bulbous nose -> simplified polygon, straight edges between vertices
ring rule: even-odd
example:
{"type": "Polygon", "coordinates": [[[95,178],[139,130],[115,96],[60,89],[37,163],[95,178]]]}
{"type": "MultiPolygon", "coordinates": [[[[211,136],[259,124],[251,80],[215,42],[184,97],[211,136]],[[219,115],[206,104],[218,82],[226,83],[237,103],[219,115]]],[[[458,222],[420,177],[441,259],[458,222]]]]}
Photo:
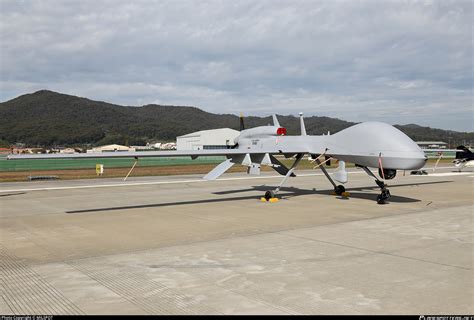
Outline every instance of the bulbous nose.
{"type": "Polygon", "coordinates": [[[412,167],[415,168],[419,169],[425,166],[426,162],[427,162],[428,158],[424,153],[423,151],[420,151],[418,156],[412,159],[412,167]]]}

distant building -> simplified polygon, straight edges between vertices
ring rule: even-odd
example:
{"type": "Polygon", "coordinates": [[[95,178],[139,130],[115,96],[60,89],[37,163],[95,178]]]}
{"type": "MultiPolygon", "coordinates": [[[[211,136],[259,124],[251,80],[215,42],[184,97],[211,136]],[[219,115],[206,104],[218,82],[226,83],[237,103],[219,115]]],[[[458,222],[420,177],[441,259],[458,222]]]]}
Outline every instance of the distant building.
{"type": "Polygon", "coordinates": [[[0,154],[8,154],[12,153],[13,149],[14,148],[0,148],[0,154]]]}
{"type": "Polygon", "coordinates": [[[44,152],[50,154],[58,153],[63,154],[67,154],[82,153],[83,151],[83,149],[78,147],[52,147],[54,148],[44,150],[46,151],[44,152]]]}
{"type": "Polygon", "coordinates": [[[63,148],[65,149],[61,149],[60,148],[59,153],[64,154],[72,154],[76,152],[77,151],[73,148],[63,148]]]}
{"type": "Polygon", "coordinates": [[[145,145],[147,146],[130,146],[130,148],[132,148],[136,150],[137,151],[149,151],[154,149],[153,146],[149,145],[145,145]]]}
{"type": "Polygon", "coordinates": [[[177,137],[177,141],[176,145],[178,150],[195,150],[218,149],[224,149],[229,148],[234,146],[234,140],[240,133],[239,131],[228,128],[221,128],[219,129],[205,130],[187,134],[182,136],[177,137]]]}
{"type": "Polygon", "coordinates": [[[151,147],[155,149],[160,149],[162,144],[163,143],[158,142],[156,143],[151,144],[151,147]]]}
{"type": "Polygon", "coordinates": [[[170,143],[162,143],[159,148],[161,150],[176,150],[177,146],[177,144],[173,142],[168,142],[170,143]]]}
{"type": "Polygon", "coordinates": [[[128,152],[126,151],[134,152],[136,148],[115,144],[110,144],[112,145],[108,145],[97,147],[87,150],[87,153],[91,153],[110,152],[128,152]]]}
{"type": "Polygon", "coordinates": [[[418,146],[423,149],[443,149],[447,148],[448,144],[446,142],[438,141],[417,141],[418,146]]]}
{"type": "Polygon", "coordinates": [[[46,153],[46,150],[43,148],[13,148],[12,153],[15,154],[35,154],[46,153]]]}
{"type": "Polygon", "coordinates": [[[156,150],[156,149],[161,150],[176,150],[176,142],[148,142],[147,145],[147,149],[156,150]]]}

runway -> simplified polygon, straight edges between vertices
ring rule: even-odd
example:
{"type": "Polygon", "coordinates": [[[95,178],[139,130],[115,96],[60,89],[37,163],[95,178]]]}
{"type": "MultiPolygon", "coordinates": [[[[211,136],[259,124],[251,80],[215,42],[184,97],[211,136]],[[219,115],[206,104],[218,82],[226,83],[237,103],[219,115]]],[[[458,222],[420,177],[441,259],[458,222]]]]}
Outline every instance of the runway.
{"type": "MultiPolygon", "coordinates": [[[[0,193],[32,191],[59,190],[73,189],[92,188],[117,187],[126,187],[144,185],[177,184],[188,183],[210,183],[206,180],[203,180],[201,175],[189,175],[185,176],[167,176],[167,179],[157,179],[157,177],[141,177],[135,182],[126,182],[126,180],[121,178],[114,178],[95,180],[91,184],[89,179],[75,180],[66,180],[59,183],[56,181],[52,182],[48,181],[43,184],[32,186],[31,182],[25,183],[4,183],[0,184],[0,193]],[[185,180],[178,180],[183,177],[185,180]],[[99,183],[99,181],[103,182],[106,181],[106,183],[99,183]],[[11,185],[11,189],[7,188],[11,185]]],[[[251,180],[260,179],[281,179],[281,175],[272,175],[267,173],[260,176],[247,175],[219,178],[219,181],[251,180]]],[[[455,172],[450,170],[450,172],[442,173],[431,173],[430,176],[447,176],[471,174],[470,172],[455,172]]],[[[325,176],[321,173],[300,173],[298,177],[325,176]]],[[[365,174],[362,170],[352,169],[347,171],[350,174],[365,174]]],[[[450,167],[440,167],[439,170],[448,169],[453,169],[450,167]]]]}
{"type": "Polygon", "coordinates": [[[221,180],[201,183],[200,176],[149,177],[122,179],[108,179],[7,183],[0,184],[0,264],[4,285],[0,307],[1,314],[469,314],[474,313],[473,292],[474,227],[473,218],[473,172],[458,174],[451,168],[438,168],[435,174],[424,176],[404,176],[402,171],[389,183],[392,196],[389,204],[377,206],[375,199],[378,192],[373,180],[360,170],[352,169],[347,186],[349,198],[334,196],[329,182],[316,171],[301,171],[282,189],[280,202],[266,203],[258,201],[264,192],[278,184],[280,178],[269,172],[253,180],[242,174],[225,174],[221,180]]]}

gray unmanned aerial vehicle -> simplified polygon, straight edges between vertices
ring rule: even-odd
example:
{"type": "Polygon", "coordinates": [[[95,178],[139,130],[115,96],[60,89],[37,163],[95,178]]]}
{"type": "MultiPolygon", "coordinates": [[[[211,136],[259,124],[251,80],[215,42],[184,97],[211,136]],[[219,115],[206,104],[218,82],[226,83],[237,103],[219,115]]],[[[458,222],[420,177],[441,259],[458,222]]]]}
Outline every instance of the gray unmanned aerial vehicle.
{"type": "Polygon", "coordinates": [[[235,164],[240,164],[248,167],[247,174],[260,175],[260,169],[262,165],[271,167],[284,177],[278,187],[273,190],[268,190],[264,197],[268,200],[275,197],[290,176],[295,176],[294,171],[305,155],[309,156],[311,161],[315,162],[333,186],[336,194],[340,195],[345,192],[344,185],[336,184],[335,180],[341,183],[347,183],[347,173],[345,169],[345,162],[350,162],[363,169],[369,176],[373,177],[381,192],[377,197],[377,202],[381,204],[391,197],[385,181],[395,178],[397,170],[415,170],[423,167],[427,159],[423,151],[413,140],[396,128],[388,124],[380,122],[368,122],[360,123],[345,129],[335,134],[318,136],[307,135],[302,114],[300,113],[301,134],[297,136],[286,136],[286,129],[279,124],[277,117],[273,114],[273,125],[245,129],[242,116],[240,125],[241,129],[240,135],[235,139],[235,146],[231,149],[143,152],[117,152],[73,154],[19,155],[9,155],[7,160],[30,159],[133,157],[136,159],[146,157],[167,157],[186,156],[195,159],[200,156],[226,156],[226,159],[202,178],[209,180],[215,180],[235,164]],[[336,171],[332,176],[328,174],[323,164],[333,159],[340,161],[336,171]],[[294,161],[290,169],[282,164],[274,155],[282,155],[287,158],[294,157],[294,161]],[[369,168],[377,168],[381,181],[369,168]]]}

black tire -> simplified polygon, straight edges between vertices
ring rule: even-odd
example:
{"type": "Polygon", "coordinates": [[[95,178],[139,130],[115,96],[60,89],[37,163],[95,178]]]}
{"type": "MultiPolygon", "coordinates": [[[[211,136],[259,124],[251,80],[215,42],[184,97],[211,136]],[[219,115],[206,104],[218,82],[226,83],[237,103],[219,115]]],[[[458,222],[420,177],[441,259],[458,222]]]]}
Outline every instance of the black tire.
{"type": "Polygon", "coordinates": [[[264,197],[267,201],[270,200],[270,199],[275,197],[275,195],[273,191],[269,190],[268,192],[267,190],[264,196],[264,197]]]}
{"type": "Polygon", "coordinates": [[[334,192],[335,190],[336,195],[343,195],[341,194],[345,192],[345,187],[341,185],[339,185],[335,188],[334,192]]]}
{"type": "Polygon", "coordinates": [[[387,189],[383,189],[385,190],[382,190],[381,194],[377,196],[377,203],[380,204],[385,204],[387,199],[388,200],[391,196],[390,191],[387,189]]]}
{"type": "Polygon", "coordinates": [[[384,200],[386,200],[390,198],[391,196],[390,191],[387,189],[386,189],[382,191],[381,195],[384,200]]]}
{"type": "Polygon", "coordinates": [[[385,197],[381,196],[383,195],[378,195],[377,198],[377,203],[380,204],[385,204],[385,197]]]}

